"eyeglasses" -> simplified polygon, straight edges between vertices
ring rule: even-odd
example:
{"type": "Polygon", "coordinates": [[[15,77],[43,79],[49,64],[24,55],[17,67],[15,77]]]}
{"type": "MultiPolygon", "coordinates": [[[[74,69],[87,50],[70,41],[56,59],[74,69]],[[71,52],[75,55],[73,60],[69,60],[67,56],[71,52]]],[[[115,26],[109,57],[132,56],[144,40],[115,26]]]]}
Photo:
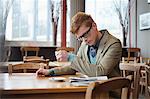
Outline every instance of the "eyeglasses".
{"type": "Polygon", "coordinates": [[[89,31],[91,30],[92,26],[92,24],[89,29],[84,33],[83,34],[83,35],[77,38],[77,40],[82,41],[84,39],[82,38],[87,38],[89,35],[89,31]]]}

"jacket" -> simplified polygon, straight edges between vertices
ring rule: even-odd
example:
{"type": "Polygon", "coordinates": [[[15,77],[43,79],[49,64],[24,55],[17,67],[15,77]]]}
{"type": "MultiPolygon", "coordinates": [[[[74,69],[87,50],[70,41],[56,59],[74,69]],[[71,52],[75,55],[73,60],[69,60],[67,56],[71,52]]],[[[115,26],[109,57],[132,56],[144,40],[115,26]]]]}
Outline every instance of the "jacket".
{"type": "Polygon", "coordinates": [[[73,61],[72,61],[70,66],[66,66],[61,68],[55,68],[54,71],[56,75],[63,74],[72,74],[76,72],[77,71],[88,76],[95,76],[106,75],[110,78],[111,77],[120,76],[119,67],[119,65],[122,53],[122,46],[120,40],[113,36],[106,30],[101,30],[103,31],[100,31],[103,35],[100,41],[96,56],[96,64],[91,64],[88,58],[87,52],[88,48],[88,45],[85,44],[85,42],[82,42],[82,43],[78,51],[78,52],[73,61]]]}

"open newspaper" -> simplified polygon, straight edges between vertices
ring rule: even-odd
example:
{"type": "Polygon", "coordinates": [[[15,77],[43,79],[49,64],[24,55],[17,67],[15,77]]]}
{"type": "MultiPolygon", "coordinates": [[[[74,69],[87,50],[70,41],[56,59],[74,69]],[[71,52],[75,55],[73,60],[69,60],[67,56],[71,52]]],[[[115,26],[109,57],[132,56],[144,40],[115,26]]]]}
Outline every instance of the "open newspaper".
{"type": "Polygon", "coordinates": [[[77,86],[88,86],[89,83],[100,80],[100,81],[109,79],[106,77],[108,76],[99,76],[97,77],[69,77],[69,81],[72,85],[77,86]]]}

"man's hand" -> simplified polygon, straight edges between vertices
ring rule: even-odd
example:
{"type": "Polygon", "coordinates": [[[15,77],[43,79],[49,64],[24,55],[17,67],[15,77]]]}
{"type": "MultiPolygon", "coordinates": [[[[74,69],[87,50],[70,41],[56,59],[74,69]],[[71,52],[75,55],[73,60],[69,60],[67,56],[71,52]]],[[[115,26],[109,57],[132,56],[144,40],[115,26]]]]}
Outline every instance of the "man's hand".
{"type": "Polygon", "coordinates": [[[68,61],[68,52],[64,50],[58,50],[60,51],[56,51],[55,54],[57,61],[65,62],[68,61]]]}
{"type": "Polygon", "coordinates": [[[36,72],[36,76],[48,75],[49,74],[49,70],[43,68],[39,68],[36,72]]]}

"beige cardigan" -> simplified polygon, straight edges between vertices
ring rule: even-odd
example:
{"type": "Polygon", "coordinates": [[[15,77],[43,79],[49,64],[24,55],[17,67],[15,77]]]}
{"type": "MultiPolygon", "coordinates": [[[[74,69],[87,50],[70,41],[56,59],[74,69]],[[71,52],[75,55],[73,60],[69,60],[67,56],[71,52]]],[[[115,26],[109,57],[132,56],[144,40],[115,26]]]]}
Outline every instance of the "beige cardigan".
{"type": "Polygon", "coordinates": [[[90,62],[88,58],[87,52],[88,48],[88,45],[85,44],[85,42],[82,42],[81,47],[80,47],[76,57],[75,58],[72,62],[70,66],[66,66],[61,68],[54,68],[54,72],[56,75],[63,74],[72,74],[76,72],[77,71],[89,76],[107,75],[109,77],[120,76],[119,69],[119,67],[118,66],[121,58],[122,52],[122,48],[120,40],[116,38],[110,34],[109,34],[107,30],[100,31],[103,33],[103,36],[100,42],[99,47],[97,51],[96,60],[96,65],[90,64],[90,62]]]}

